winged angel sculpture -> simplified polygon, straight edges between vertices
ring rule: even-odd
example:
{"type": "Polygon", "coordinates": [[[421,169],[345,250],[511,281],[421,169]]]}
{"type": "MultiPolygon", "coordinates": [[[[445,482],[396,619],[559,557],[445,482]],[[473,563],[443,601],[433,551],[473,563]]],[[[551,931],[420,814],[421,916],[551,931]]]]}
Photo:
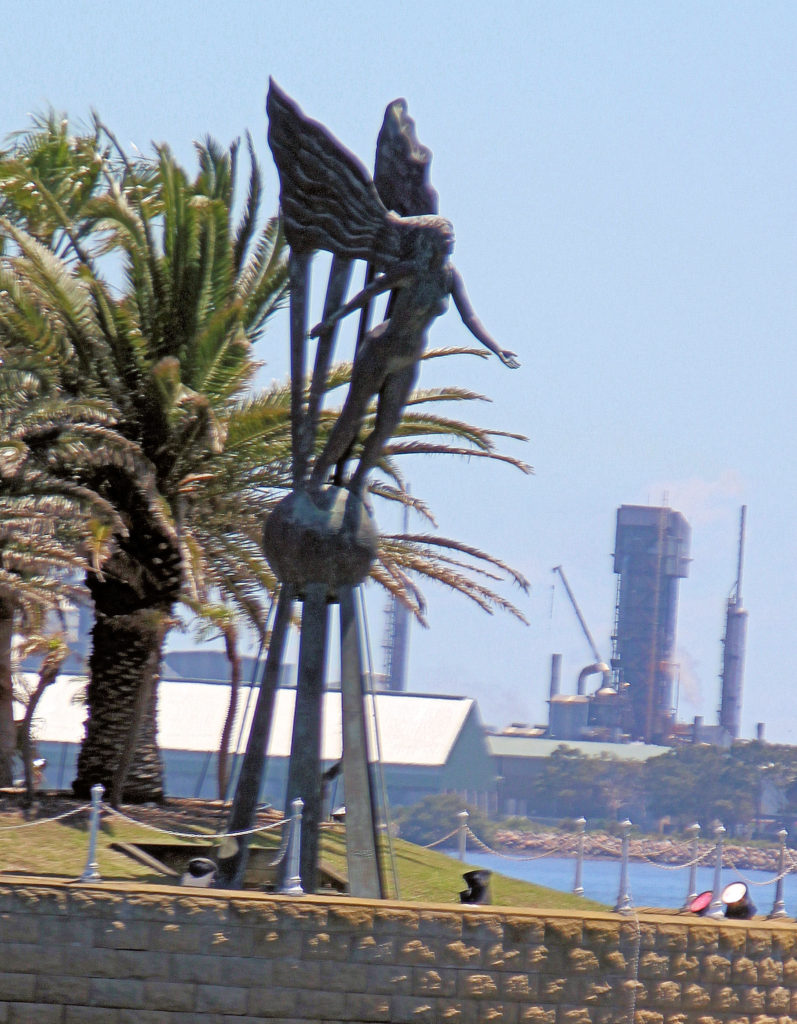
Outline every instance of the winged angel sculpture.
{"type": "MultiPolygon", "coordinates": [[[[461,277],[449,260],[453,244],[452,224],[437,215],[437,195],[428,180],[431,152],[418,142],[403,99],[389,105],[379,137],[374,176],[320,124],[310,120],[272,80],[268,94],[269,142],[280,177],[283,226],[290,249],[290,296],[292,491],[278,503],[264,522],[263,549],[281,585],[264,674],[229,823],[230,832],[245,832],[253,825],[286,633],[296,599],[303,604],[295,710],[287,793],[304,801],[300,878],[306,890],[315,888],[321,808],[320,730],[330,601],[340,606],[343,755],[347,810],[347,858],[351,894],[375,897],[386,892],[380,864],[364,712],[362,653],[353,589],[367,577],[377,552],[378,533],[362,498],[368,476],[397,425],[417,375],[429,327],[452,298],[464,322],[480,342],[511,368],[519,365],[513,353],[500,349],[478,320],[468,300],[461,277]],[[312,462],[336,336],[341,320],[357,310],[361,315],[349,392],[324,448],[312,462]],[[322,320],[308,335],[308,302],[311,260],[319,249],[333,254],[322,320]],[[347,482],[345,472],[372,398],[378,399],[375,425],[364,441],[356,468],[347,482]],[[358,259],[367,263],[366,284],[354,298],[345,301],[354,263],[358,259]],[[391,292],[382,322],[368,329],[371,300],[385,292],[391,292]],[[318,338],[309,392],[306,388],[308,336],[318,338]],[[332,486],[325,486],[333,466],[332,486]]],[[[242,884],[248,842],[243,834],[234,854],[220,861],[220,882],[242,884]]]]}
{"type": "Polygon", "coordinates": [[[450,261],[454,240],[452,224],[437,214],[437,195],[427,180],[432,153],[418,142],[403,99],[389,105],[378,143],[375,181],[356,157],[347,150],[322,125],[305,117],[298,105],[271,80],[268,98],[269,142],[280,177],[280,198],[285,234],[292,253],[292,377],[295,387],[303,387],[309,259],[315,250],[326,250],[334,256],[322,321],[309,334],[319,339],[315,367],[306,412],[297,393],[294,408],[294,485],[314,493],[321,490],[333,466],[338,465],[334,483],[341,484],[343,466],[357,439],[370,401],[377,397],[375,425],[363,444],[357,467],[346,484],[350,493],[361,497],[369,474],[398,423],[417,376],[430,324],[448,308],[449,295],[471,333],[511,369],[519,365],[514,353],[500,348],[483,326],[470,304],[461,275],[450,261]],[[336,330],[341,320],[359,309],[361,321],[349,392],[325,446],[306,476],[336,330]],[[368,262],[366,286],[348,302],[343,302],[353,259],[368,262]],[[384,292],[391,292],[384,320],[368,331],[367,320],[371,300],[384,292]]]}

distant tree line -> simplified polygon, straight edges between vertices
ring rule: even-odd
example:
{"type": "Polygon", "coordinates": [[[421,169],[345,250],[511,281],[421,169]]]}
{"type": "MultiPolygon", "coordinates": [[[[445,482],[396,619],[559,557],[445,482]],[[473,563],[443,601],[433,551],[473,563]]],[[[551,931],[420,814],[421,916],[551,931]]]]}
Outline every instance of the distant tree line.
{"type": "Polygon", "coordinates": [[[530,816],[566,818],[584,817],[609,823],[628,817],[636,824],[654,825],[665,819],[678,831],[697,821],[706,831],[713,821],[720,821],[731,834],[756,834],[785,826],[788,830],[797,818],[797,747],[750,742],[736,744],[727,749],[701,744],[673,748],[666,753],[645,762],[633,762],[609,756],[589,757],[563,744],[552,753],[529,789],[528,802],[530,816]]]}

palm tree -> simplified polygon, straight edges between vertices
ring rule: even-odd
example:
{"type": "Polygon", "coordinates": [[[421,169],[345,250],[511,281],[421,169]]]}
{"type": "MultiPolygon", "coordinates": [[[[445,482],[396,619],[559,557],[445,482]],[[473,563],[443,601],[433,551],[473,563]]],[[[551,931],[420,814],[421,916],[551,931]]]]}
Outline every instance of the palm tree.
{"type": "Polygon", "coordinates": [[[46,612],[60,611],[76,590],[69,579],[91,567],[99,573],[111,530],[122,526],[113,508],[98,495],[75,482],[73,470],[96,459],[97,447],[124,444],[109,426],[109,411],[98,403],[67,403],[49,393],[46,366],[36,371],[30,353],[25,365],[15,366],[12,354],[0,345],[0,785],[11,784],[11,764],[16,744],[12,694],[12,646],[15,633],[25,633],[40,623],[46,612]]]}
{"type": "MultiPolygon", "coordinates": [[[[0,263],[0,338],[18,353],[36,353],[58,369],[58,390],[65,400],[104,402],[128,448],[72,472],[74,479],[116,508],[121,525],[114,528],[103,572],[89,571],[87,580],[95,611],[88,697],[89,716],[74,789],[83,797],[98,780],[120,795],[124,775],[126,799],[152,800],[162,797],[162,771],[155,741],[155,707],[161,650],[178,599],[233,602],[261,631],[265,626],[264,595],[275,583],[259,546],[263,517],[290,484],[290,387],[279,383],[258,393],[250,390],[256,366],[251,350],[285,293],[285,248],[276,220],[259,227],[260,173],[250,142],[249,189],[237,224],[233,215],[239,146],[224,150],[210,140],[198,146],[199,171],[192,180],[163,145],[153,161],[132,162],[96,118],[89,134],[72,139],[64,121],[49,117],[0,157],[0,240],[6,251],[0,263]]],[[[501,562],[461,543],[427,533],[384,537],[372,576],[423,617],[424,603],[415,575],[437,579],[488,608],[518,609],[494,590],[498,577],[526,582],[501,562]]],[[[479,400],[480,396],[455,388],[418,393],[385,453],[371,494],[407,504],[432,520],[423,502],[407,493],[398,465],[403,454],[464,452],[529,467],[497,450],[501,437],[435,411],[441,403],[479,400]]],[[[351,367],[340,366],[329,375],[328,390],[347,384],[351,367]]],[[[323,413],[319,445],[336,413],[323,413]]]]}
{"type": "Polygon", "coordinates": [[[50,164],[45,176],[30,155],[58,150],[50,123],[5,158],[4,181],[5,215],[0,222],[7,250],[0,273],[0,330],[8,345],[39,351],[46,345],[58,362],[59,386],[65,398],[102,398],[114,412],[119,430],[135,449],[135,457],[85,467],[80,480],[116,508],[122,523],[102,572],[89,571],[87,581],[95,612],[88,695],[89,715],[74,788],[82,796],[98,781],[110,789],[131,729],[139,732],[125,793],[128,799],[161,799],[163,791],[162,769],[155,741],[155,689],[163,639],[184,581],[195,572],[200,543],[192,530],[191,497],[196,481],[212,471],[213,457],[221,452],[237,412],[253,413],[244,397],[257,367],[251,349],[281,298],[285,283],[283,245],[276,220],[259,229],[260,172],[252,147],[248,194],[237,224],[233,214],[238,144],[225,151],[210,140],[198,146],[199,171],[191,180],[164,145],[153,162],[134,165],[97,121],[85,161],[85,137],[63,164],[66,179],[83,176],[92,186],[79,189],[64,187],[50,164]],[[108,280],[105,256],[122,263],[124,283],[117,287],[108,280]],[[36,218],[17,196],[37,193],[36,218]],[[60,195],[80,196],[66,209],[60,195]]]}

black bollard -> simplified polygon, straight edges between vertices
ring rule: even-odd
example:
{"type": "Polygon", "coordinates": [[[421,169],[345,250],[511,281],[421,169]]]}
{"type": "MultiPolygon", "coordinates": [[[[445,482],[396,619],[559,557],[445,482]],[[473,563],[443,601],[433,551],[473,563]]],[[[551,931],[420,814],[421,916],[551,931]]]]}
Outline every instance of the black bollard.
{"type": "Polygon", "coordinates": [[[207,858],[201,857],[197,857],[190,860],[187,870],[181,877],[180,881],[180,885],[184,886],[205,887],[210,887],[214,880],[217,870],[217,866],[215,862],[207,858]]]}
{"type": "Polygon", "coordinates": [[[463,876],[468,888],[460,892],[460,902],[468,904],[491,904],[490,882],[491,872],[485,869],[479,869],[465,872],[463,876]]]}

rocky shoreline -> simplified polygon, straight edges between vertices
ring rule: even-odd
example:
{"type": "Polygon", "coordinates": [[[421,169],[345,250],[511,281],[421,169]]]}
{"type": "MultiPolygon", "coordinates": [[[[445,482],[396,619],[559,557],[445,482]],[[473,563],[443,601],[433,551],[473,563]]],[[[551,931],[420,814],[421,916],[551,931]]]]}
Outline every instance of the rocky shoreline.
{"type": "MultiPolygon", "coordinates": [[[[498,829],[493,837],[496,849],[509,853],[535,853],[565,856],[576,856],[579,838],[573,833],[529,833],[498,829]]],[[[688,839],[644,838],[630,838],[629,847],[629,859],[676,865],[691,862],[691,844],[688,839]]],[[[748,846],[727,840],[723,845],[723,864],[745,870],[762,870],[777,873],[779,861],[779,847],[775,845],[766,847],[748,846]]],[[[619,860],[621,853],[621,838],[606,833],[588,834],[584,835],[584,857],[619,860]]],[[[715,848],[713,840],[699,840],[700,864],[713,863],[712,859],[715,848]]],[[[797,868],[797,851],[787,850],[787,868],[791,857],[797,868]]]]}

